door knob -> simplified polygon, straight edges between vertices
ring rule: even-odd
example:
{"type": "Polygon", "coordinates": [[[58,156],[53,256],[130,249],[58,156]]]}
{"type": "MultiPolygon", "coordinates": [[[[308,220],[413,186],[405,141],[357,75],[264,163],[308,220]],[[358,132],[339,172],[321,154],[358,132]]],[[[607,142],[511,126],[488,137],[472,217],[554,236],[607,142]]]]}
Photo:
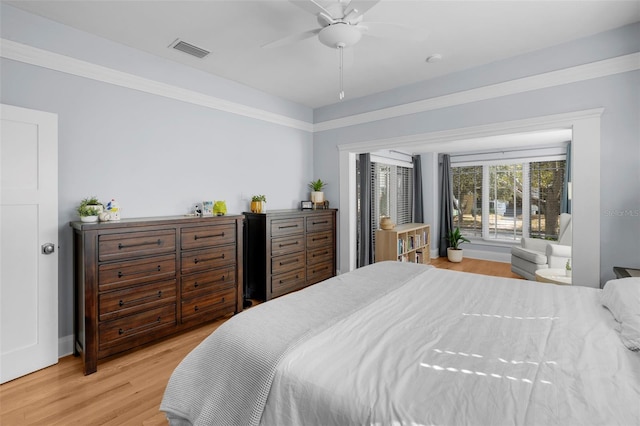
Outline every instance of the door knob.
{"type": "Polygon", "coordinates": [[[55,244],[51,243],[46,243],[41,246],[42,250],[42,253],[46,255],[53,254],[55,251],[55,244]]]}

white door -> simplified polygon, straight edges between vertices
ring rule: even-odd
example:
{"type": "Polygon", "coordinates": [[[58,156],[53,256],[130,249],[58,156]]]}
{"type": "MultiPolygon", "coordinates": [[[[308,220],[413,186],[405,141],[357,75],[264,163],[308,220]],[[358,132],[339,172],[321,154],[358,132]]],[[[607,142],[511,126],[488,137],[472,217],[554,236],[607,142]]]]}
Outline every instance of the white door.
{"type": "Polygon", "coordinates": [[[0,145],[0,384],[58,362],[58,254],[57,157],[57,115],[0,104],[1,131],[0,145]]]}

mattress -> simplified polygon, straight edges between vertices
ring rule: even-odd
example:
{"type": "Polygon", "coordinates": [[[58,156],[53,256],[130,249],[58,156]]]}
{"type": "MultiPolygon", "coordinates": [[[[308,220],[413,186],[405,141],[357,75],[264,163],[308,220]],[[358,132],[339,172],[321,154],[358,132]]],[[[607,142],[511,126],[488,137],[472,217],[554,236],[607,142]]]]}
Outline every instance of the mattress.
{"type": "MultiPolygon", "coordinates": [[[[640,424],[640,353],[625,349],[617,333],[615,320],[599,300],[600,290],[576,286],[558,286],[457,272],[395,262],[383,262],[344,275],[283,298],[275,306],[265,302],[265,315],[272,316],[288,305],[305,305],[301,300],[321,298],[327,292],[339,307],[341,290],[368,292],[361,302],[352,300],[344,312],[335,311],[328,317],[314,321],[290,342],[283,344],[266,377],[262,393],[246,407],[258,407],[248,423],[243,417],[199,417],[181,414],[163,402],[163,407],[174,424],[203,424],[326,425],[364,424],[373,425],[413,424],[418,425],[528,425],[640,424]]],[[[201,379],[208,375],[207,368],[218,369],[222,366],[205,359],[216,353],[211,346],[193,374],[201,379]]],[[[204,385],[185,382],[184,386],[198,386],[199,392],[215,392],[215,386],[225,388],[225,384],[207,380],[204,385]]],[[[286,315],[296,315],[295,321],[304,324],[305,314],[294,309],[286,315]]],[[[211,404],[198,399],[196,405],[211,404]]],[[[242,321],[244,313],[233,318],[242,321]]]]}

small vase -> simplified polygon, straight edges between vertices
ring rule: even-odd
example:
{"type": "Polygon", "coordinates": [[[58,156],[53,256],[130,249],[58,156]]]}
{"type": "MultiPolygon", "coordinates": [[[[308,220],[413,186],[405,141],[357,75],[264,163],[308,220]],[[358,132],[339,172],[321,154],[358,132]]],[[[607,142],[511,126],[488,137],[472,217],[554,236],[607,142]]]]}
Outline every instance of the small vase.
{"type": "Polygon", "coordinates": [[[390,230],[394,228],[396,226],[395,225],[389,217],[382,217],[380,221],[380,228],[383,230],[390,230]]]}
{"type": "Polygon", "coordinates": [[[264,209],[264,203],[261,201],[252,201],[251,204],[251,212],[256,213],[263,213],[264,209]]]}
{"type": "Polygon", "coordinates": [[[572,275],[572,270],[568,269],[564,270],[566,271],[566,275],[567,277],[571,277],[572,275]]]}
{"type": "Polygon", "coordinates": [[[98,220],[98,216],[81,216],[80,219],[83,222],[88,223],[97,222],[98,220]]]}
{"type": "Polygon", "coordinates": [[[316,204],[324,202],[324,192],[320,191],[312,191],[311,194],[311,201],[316,204]]]}

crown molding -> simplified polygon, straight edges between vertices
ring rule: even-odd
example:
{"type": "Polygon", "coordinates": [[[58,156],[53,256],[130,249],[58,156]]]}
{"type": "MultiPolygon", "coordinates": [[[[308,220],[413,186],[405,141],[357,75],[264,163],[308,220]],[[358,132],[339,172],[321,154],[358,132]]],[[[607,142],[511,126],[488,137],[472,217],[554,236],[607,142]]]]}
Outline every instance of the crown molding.
{"type": "Polygon", "coordinates": [[[640,69],[640,52],[621,56],[541,74],[418,101],[317,123],[311,123],[186,89],[135,75],[6,39],[0,37],[0,57],[123,87],[267,122],[309,132],[320,132],[448,107],[577,82],[640,69]]]}
{"type": "Polygon", "coordinates": [[[250,118],[309,132],[313,132],[313,124],[311,123],[223,99],[120,71],[67,56],[20,43],[0,37],[0,56],[4,58],[110,84],[189,103],[250,118]]]}
{"type": "Polygon", "coordinates": [[[314,124],[314,132],[325,131],[418,113],[479,101],[536,90],[578,82],[636,70],[640,69],[640,52],[630,54],[527,77],[436,97],[404,104],[317,123],[314,124]]]}

